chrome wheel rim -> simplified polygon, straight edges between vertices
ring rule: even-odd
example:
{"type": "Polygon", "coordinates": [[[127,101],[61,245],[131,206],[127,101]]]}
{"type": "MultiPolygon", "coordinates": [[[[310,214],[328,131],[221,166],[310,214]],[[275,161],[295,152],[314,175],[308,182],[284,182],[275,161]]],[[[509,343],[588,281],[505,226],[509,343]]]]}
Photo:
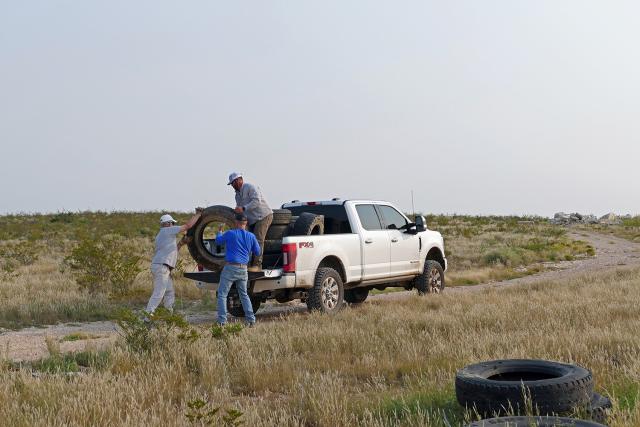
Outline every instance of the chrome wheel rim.
{"type": "Polygon", "coordinates": [[[430,270],[429,277],[429,288],[432,293],[439,293],[442,289],[442,277],[438,269],[434,268],[430,270]]]}
{"type": "Polygon", "coordinates": [[[321,291],[321,297],[322,305],[329,310],[334,309],[338,303],[339,289],[337,281],[332,277],[328,277],[322,282],[321,291]]]}

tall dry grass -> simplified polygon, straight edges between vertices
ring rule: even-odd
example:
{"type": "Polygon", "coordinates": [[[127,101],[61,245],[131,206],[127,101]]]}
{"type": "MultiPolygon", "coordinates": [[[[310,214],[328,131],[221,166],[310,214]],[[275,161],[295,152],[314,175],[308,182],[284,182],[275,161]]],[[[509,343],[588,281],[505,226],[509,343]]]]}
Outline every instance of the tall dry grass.
{"type": "MultiPolygon", "coordinates": [[[[157,230],[158,212],[81,212],[46,215],[18,215],[0,216],[0,328],[13,328],[73,321],[77,322],[110,318],[115,308],[122,306],[143,307],[151,292],[151,276],[148,268],[153,252],[153,238],[157,230]],[[143,272],[138,276],[131,291],[115,301],[102,294],[92,295],[80,290],[71,273],[63,268],[63,261],[80,239],[90,239],[105,234],[114,234],[125,238],[134,243],[136,253],[141,256],[143,272]],[[29,265],[23,265],[10,258],[6,248],[22,244],[38,248],[39,258],[29,265]],[[12,271],[4,271],[3,266],[10,266],[12,271]]],[[[534,273],[542,269],[541,262],[570,259],[591,254],[593,249],[583,242],[575,242],[568,238],[563,228],[552,226],[546,221],[539,218],[453,216],[429,216],[429,227],[443,233],[449,264],[447,285],[467,285],[507,279],[534,273]],[[523,225],[522,220],[532,220],[523,225]]],[[[181,278],[179,272],[175,275],[179,310],[191,307],[211,309],[211,304],[206,302],[207,295],[195,287],[191,281],[181,278]]],[[[185,271],[192,271],[196,266],[184,247],[179,255],[185,271]]],[[[183,213],[175,216],[184,222],[191,215],[183,213]]]]}
{"type": "Polygon", "coordinates": [[[34,378],[29,370],[0,372],[0,418],[16,426],[156,425],[187,426],[188,403],[198,398],[208,402],[210,406],[241,410],[246,425],[288,426],[434,426],[457,425],[472,417],[456,405],[453,384],[456,369],[475,361],[500,358],[539,358],[578,363],[594,371],[597,390],[612,397],[616,406],[609,423],[612,427],[640,425],[640,309],[640,269],[592,274],[566,281],[479,292],[452,292],[397,301],[377,301],[344,311],[333,317],[314,314],[293,314],[284,319],[261,324],[224,339],[207,338],[207,329],[201,328],[202,338],[191,344],[173,338],[149,354],[133,354],[121,346],[114,348],[106,367],[91,369],[78,376],[49,374],[34,378]]]}
{"type": "MultiPolygon", "coordinates": [[[[66,240],[49,245],[46,241],[40,242],[39,256],[33,264],[18,267],[15,271],[7,272],[0,271],[0,328],[18,328],[27,326],[53,324],[60,322],[77,322],[99,320],[111,318],[115,309],[122,306],[142,307],[149,298],[152,288],[152,279],[149,267],[153,251],[153,242],[147,238],[130,238],[136,252],[144,258],[141,262],[143,270],[137,277],[130,292],[115,300],[109,298],[106,293],[91,294],[80,289],[71,271],[64,267],[63,260],[75,242],[66,240]]],[[[179,274],[174,274],[174,280],[178,302],[178,308],[183,309],[205,298],[205,293],[194,286],[192,282],[184,278],[179,274]]],[[[184,268],[190,271],[195,269],[195,263],[190,259],[187,249],[183,248],[180,253],[184,268]]]]}

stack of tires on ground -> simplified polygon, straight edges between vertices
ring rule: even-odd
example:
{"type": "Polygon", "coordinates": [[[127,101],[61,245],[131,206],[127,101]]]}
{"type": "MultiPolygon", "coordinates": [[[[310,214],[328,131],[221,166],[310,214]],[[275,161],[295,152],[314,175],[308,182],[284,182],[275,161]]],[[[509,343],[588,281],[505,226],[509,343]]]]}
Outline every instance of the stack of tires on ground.
{"type": "Polygon", "coordinates": [[[455,385],[457,400],[462,406],[483,416],[498,416],[469,424],[468,427],[491,427],[502,426],[518,427],[541,426],[603,426],[597,422],[606,422],[607,411],[611,408],[611,400],[593,392],[593,378],[590,371],[580,366],[551,361],[510,359],[484,362],[467,366],[457,372],[455,385]],[[593,421],[562,417],[569,414],[578,414],[593,421]],[[538,414],[538,416],[519,416],[519,414],[538,414]],[[516,416],[499,417],[503,414],[516,414],[516,416]]]}

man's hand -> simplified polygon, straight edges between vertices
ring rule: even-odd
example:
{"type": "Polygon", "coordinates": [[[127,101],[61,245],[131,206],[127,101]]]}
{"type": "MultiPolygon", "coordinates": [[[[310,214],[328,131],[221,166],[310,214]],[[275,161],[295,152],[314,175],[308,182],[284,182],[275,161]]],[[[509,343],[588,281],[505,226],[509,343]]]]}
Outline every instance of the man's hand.
{"type": "Polygon", "coordinates": [[[195,210],[196,214],[202,214],[204,210],[204,208],[200,207],[196,207],[195,210]]]}
{"type": "Polygon", "coordinates": [[[234,209],[235,213],[243,213],[244,211],[244,209],[242,207],[238,206],[234,209]]]}

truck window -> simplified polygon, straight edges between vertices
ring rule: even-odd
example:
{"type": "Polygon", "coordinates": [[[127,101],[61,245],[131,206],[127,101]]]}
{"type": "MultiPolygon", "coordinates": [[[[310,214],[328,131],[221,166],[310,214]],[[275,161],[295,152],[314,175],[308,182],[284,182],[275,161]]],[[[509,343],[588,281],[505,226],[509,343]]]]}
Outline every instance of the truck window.
{"type": "Polygon", "coordinates": [[[362,225],[365,230],[381,230],[382,226],[374,206],[372,205],[357,205],[356,208],[360,221],[362,225]]]}
{"type": "Polygon", "coordinates": [[[399,212],[395,209],[390,206],[382,205],[377,206],[380,211],[382,215],[383,220],[387,229],[398,229],[407,224],[406,218],[399,212]]]}
{"type": "Polygon", "coordinates": [[[315,205],[291,207],[285,208],[290,210],[294,216],[299,216],[301,213],[306,212],[324,216],[325,228],[325,234],[347,234],[352,233],[345,207],[341,204],[339,205],[315,205]]]}

